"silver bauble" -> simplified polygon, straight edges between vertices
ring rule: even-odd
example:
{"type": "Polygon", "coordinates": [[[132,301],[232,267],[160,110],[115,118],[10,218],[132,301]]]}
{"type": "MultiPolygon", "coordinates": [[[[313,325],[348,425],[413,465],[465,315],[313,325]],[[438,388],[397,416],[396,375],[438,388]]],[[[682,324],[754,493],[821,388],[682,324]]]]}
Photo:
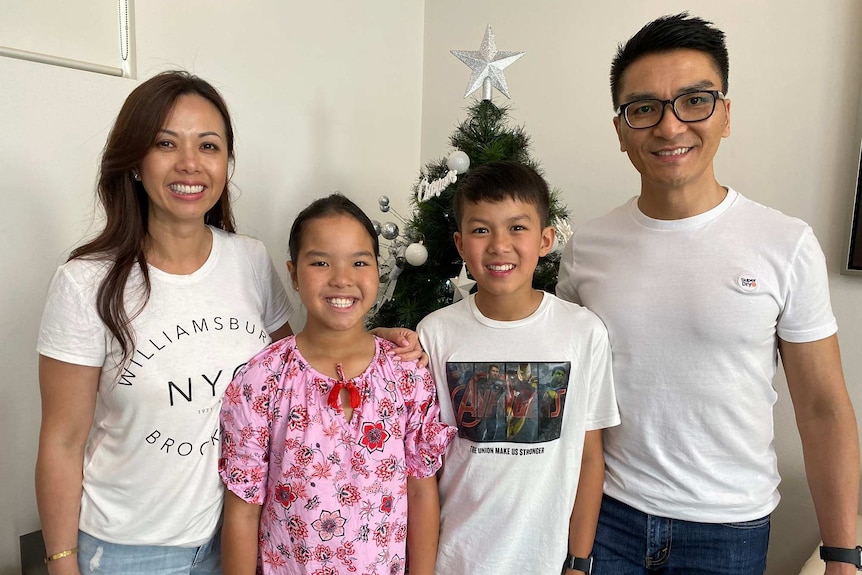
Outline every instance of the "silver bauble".
{"type": "Polygon", "coordinates": [[[397,237],[399,233],[399,229],[397,225],[393,222],[389,221],[382,224],[381,229],[381,236],[388,240],[393,240],[397,237]]]}

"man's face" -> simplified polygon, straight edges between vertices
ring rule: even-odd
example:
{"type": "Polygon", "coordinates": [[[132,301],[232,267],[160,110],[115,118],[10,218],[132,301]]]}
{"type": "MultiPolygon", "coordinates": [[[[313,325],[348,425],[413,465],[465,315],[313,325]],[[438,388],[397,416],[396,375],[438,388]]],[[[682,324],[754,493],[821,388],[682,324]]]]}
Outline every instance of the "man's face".
{"type": "MultiPolygon", "coordinates": [[[[717,100],[714,114],[706,120],[688,123],[681,122],[667,104],[661,123],[651,128],[631,129],[620,115],[614,118],[614,124],[619,138],[621,151],[627,152],[631,162],[641,175],[642,194],[713,190],[716,184],[713,169],[713,160],[721,140],[730,134],[730,100],[717,100]]],[[[621,80],[620,103],[624,104],[635,100],[651,98],[668,100],[684,93],[700,90],[722,90],[721,78],[708,54],[694,50],[677,50],[669,52],[645,55],[626,68],[621,80]]]]}

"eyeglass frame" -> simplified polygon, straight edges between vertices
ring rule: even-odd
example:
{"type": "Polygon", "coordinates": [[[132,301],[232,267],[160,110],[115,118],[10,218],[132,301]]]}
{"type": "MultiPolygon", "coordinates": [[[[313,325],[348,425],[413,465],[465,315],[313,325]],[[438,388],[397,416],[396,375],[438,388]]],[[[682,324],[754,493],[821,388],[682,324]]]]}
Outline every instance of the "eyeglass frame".
{"type": "Polygon", "coordinates": [[[640,98],[620,105],[615,112],[617,116],[621,116],[629,128],[638,130],[652,128],[660,124],[663,119],[667,105],[670,104],[673,114],[680,122],[687,123],[694,123],[704,121],[712,117],[715,111],[718,100],[726,100],[726,96],[721,90],[694,90],[680,94],[672,99],[664,100],[657,98],[640,98]],[[675,107],[676,101],[683,97],[699,93],[708,93],[714,97],[712,111],[704,118],[697,120],[685,120],[680,117],[675,107]],[[632,126],[627,116],[626,112],[629,106],[644,101],[655,101],[661,103],[661,112],[656,123],[649,126],[636,127],[632,126]]]}

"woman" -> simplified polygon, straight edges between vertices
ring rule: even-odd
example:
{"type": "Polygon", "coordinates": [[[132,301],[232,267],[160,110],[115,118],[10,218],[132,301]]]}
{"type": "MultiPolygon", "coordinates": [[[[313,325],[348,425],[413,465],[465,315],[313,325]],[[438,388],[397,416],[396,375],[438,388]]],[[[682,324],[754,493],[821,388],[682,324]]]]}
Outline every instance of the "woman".
{"type": "MultiPolygon", "coordinates": [[[[217,532],[224,497],[217,471],[219,447],[218,413],[222,395],[234,372],[269,342],[290,335],[288,298],[261,242],[235,234],[228,184],[234,153],[234,136],[228,109],[218,92],[206,81],[183,72],[164,72],[138,86],[125,101],[104,148],[97,193],[105,212],[105,226],[95,239],[74,250],[52,280],[38,341],[42,418],[36,474],[37,498],[51,575],[87,573],[206,574],[220,572],[217,532]]],[[[418,356],[418,343],[405,344],[405,329],[385,333],[413,350],[404,357],[418,356]]]]}

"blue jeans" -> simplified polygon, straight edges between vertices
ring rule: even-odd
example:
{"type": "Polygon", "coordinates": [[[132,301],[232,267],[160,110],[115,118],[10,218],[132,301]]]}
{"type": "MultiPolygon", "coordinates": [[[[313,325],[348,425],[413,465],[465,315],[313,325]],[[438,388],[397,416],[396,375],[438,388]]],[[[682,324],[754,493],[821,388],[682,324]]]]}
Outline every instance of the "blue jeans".
{"type": "Polygon", "coordinates": [[[81,575],[218,575],[222,574],[220,547],[220,529],[211,540],[198,547],[153,546],[124,545],[105,542],[79,530],[79,541],[78,564],[81,575]]]}
{"type": "Polygon", "coordinates": [[[699,523],[648,515],[605,495],[603,498],[594,547],[595,564],[594,575],[635,575],[650,574],[673,575],[762,575],[766,568],[766,559],[770,527],[770,517],[735,523],[699,523]]]}

